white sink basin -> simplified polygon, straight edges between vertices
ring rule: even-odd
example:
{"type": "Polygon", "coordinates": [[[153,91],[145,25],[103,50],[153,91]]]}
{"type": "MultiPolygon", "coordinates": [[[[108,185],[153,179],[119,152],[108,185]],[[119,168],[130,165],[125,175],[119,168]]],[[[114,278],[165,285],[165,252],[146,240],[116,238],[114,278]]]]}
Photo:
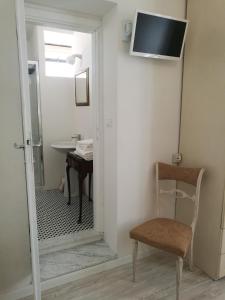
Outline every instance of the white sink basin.
{"type": "Polygon", "coordinates": [[[57,142],[51,145],[52,148],[61,152],[65,152],[74,151],[76,148],[74,142],[75,141],[59,141],[61,142],[57,142]]]}

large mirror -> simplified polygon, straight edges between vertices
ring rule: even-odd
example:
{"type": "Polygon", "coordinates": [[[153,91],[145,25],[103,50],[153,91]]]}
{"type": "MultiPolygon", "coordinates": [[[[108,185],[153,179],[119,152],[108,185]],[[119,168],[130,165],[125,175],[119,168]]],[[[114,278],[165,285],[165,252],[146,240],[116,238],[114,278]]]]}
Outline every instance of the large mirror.
{"type": "Polygon", "coordinates": [[[89,106],[89,69],[87,69],[75,75],[75,100],[76,106],[89,106]]]}

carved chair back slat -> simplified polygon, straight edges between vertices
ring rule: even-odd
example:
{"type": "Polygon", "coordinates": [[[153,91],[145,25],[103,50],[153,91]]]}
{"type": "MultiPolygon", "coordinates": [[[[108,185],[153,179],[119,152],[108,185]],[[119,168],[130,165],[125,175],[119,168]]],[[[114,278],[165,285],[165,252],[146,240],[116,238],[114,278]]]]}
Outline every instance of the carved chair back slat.
{"type": "Polygon", "coordinates": [[[193,233],[194,234],[198,216],[199,205],[200,191],[201,183],[204,170],[203,168],[191,168],[179,167],[159,162],[156,165],[156,190],[157,212],[157,216],[160,217],[160,207],[159,198],[161,194],[174,195],[175,199],[186,199],[191,200],[194,204],[194,210],[192,223],[191,225],[193,233]],[[195,192],[193,195],[189,195],[188,193],[183,190],[175,188],[169,190],[165,190],[160,188],[159,183],[162,180],[180,181],[191,185],[195,187],[195,192]]]}

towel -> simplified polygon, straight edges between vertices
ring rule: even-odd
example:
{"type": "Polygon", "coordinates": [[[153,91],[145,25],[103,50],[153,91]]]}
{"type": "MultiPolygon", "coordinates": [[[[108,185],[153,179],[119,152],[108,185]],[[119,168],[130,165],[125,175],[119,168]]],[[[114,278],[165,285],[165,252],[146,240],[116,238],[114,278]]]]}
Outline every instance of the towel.
{"type": "Polygon", "coordinates": [[[76,149],[75,154],[88,161],[94,160],[93,159],[93,152],[89,152],[84,154],[79,152],[79,150],[78,152],[76,149]]]}
{"type": "Polygon", "coordinates": [[[79,141],[77,142],[76,147],[75,154],[81,157],[86,160],[93,160],[93,140],[91,139],[87,139],[89,140],[85,140],[79,141]]]}
{"type": "Polygon", "coordinates": [[[82,140],[77,142],[76,147],[77,148],[80,150],[85,151],[93,151],[93,141],[92,139],[88,139],[86,140],[82,140]]]}

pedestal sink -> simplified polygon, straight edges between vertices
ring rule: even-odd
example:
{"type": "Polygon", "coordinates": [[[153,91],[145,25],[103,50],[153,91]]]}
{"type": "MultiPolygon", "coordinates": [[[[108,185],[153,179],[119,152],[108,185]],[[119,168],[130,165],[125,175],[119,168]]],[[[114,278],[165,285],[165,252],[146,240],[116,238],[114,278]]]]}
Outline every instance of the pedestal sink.
{"type": "Polygon", "coordinates": [[[61,141],[57,142],[51,145],[52,148],[60,152],[66,153],[70,151],[74,151],[76,148],[75,146],[75,142],[73,141],[61,141]]]}
{"type": "MultiPolygon", "coordinates": [[[[69,152],[73,151],[76,149],[75,145],[75,141],[58,141],[60,142],[56,142],[50,146],[58,152],[60,152],[65,155],[65,161],[66,159],[66,153],[69,152]]],[[[71,169],[71,173],[70,178],[71,176],[71,182],[75,182],[74,183],[71,187],[71,193],[73,197],[78,195],[78,186],[77,173],[74,171],[76,170],[71,169]]],[[[67,197],[68,197],[67,177],[66,174],[66,164],[65,166],[64,176],[65,180],[64,191],[64,196],[67,197]]]]}

